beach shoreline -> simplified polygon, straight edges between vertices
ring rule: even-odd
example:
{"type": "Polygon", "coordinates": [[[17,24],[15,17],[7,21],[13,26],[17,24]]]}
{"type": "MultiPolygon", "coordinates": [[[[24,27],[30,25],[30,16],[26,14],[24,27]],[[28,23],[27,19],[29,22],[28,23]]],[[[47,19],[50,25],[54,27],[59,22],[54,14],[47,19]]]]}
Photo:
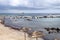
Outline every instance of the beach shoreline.
{"type": "MultiPolygon", "coordinates": [[[[0,40],[25,40],[24,37],[24,32],[22,31],[15,30],[9,27],[5,27],[3,23],[2,25],[0,22],[0,40]]],[[[26,40],[35,40],[35,38],[29,38],[27,32],[26,34],[26,40]]],[[[39,38],[39,40],[41,39],[42,40],[42,38],[39,38]]]]}
{"type": "Polygon", "coordinates": [[[0,22],[0,40],[24,40],[23,32],[20,31],[20,32],[16,30],[12,29],[8,27],[6,27],[2,24],[0,22]]]}

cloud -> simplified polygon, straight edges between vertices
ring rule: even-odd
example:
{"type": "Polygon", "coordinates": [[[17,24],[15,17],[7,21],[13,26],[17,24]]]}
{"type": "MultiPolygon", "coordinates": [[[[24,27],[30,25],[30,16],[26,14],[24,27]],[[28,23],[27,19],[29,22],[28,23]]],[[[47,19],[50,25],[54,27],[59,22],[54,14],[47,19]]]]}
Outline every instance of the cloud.
{"type": "Polygon", "coordinates": [[[14,6],[27,6],[25,7],[31,6],[31,4],[29,0],[10,0],[9,3],[9,5],[14,6]]]}
{"type": "Polygon", "coordinates": [[[8,5],[8,0],[0,0],[0,5],[8,5]]]}
{"type": "Polygon", "coordinates": [[[44,13],[42,14],[46,13],[50,13],[48,14],[55,13],[59,13],[60,15],[60,10],[0,10],[0,13],[24,13],[22,12],[27,13],[44,13]]]}
{"type": "Polygon", "coordinates": [[[22,9],[22,12],[28,13],[32,13],[30,12],[35,13],[33,12],[37,13],[60,13],[60,0],[0,0],[0,13],[4,13],[2,12],[6,13],[4,12],[8,13],[6,12],[11,13],[9,12],[14,13],[15,12],[16,13],[21,11],[22,9]],[[1,10],[2,10],[2,11],[1,12],[1,10]],[[15,11],[16,10],[18,11],[15,11]],[[34,10],[35,11],[33,11],[33,10],[34,10]]]}
{"type": "Polygon", "coordinates": [[[26,7],[39,8],[44,8],[49,9],[47,8],[51,9],[60,8],[60,0],[0,0],[0,5],[4,5],[15,6],[13,7],[18,6],[22,6],[26,7]]]}

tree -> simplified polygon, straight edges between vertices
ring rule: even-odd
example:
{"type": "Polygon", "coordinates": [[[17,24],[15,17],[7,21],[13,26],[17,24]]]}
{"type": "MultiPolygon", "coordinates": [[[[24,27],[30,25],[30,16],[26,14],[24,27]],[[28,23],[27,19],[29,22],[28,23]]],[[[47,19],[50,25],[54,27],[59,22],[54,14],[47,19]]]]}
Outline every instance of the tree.
{"type": "Polygon", "coordinates": [[[32,33],[32,37],[35,38],[37,39],[35,40],[38,40],[38,38],[41,38],[45,35],[40,31],[35,31],[32,33]]]}

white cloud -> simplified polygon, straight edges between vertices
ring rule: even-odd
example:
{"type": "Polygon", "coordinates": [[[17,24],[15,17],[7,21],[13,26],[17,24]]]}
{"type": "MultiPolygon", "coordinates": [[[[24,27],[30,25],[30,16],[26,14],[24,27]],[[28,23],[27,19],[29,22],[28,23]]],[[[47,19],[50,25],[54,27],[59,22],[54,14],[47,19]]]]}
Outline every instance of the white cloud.
{"type": "MultiPolygon", "coordinates": [[[[17,6],[22,6],[31,7],[35,8],[33,7],[38,8],[46,8],[46,10],[35,10],[37,11],[33,10],[35,11],[31,10],[25,10],[27,11],[22,10],[23,12],[28,13],[32,12],[32,13],[36,12],[34,13],[60,13],[60,0],[0,0],[0,5],[4,5],[17,6]],[[59,8],[59,9],[58,10],[58,8],[59,8]]],[[[15,13],[22,11],[20,9],[19,11],[17,10],[18,11],[12,10],[8,9],[10,10],[6,10],[2,11],[4,10],[0,11],[1,12],[5,12],[3,13],[7,12],[5,13],[9,12],[7,13],[12,12],[10,13],[14,12],[12,13],[16,12],[15,13]]]]}
{"type": "Polygon", "coordinates": [[[8,0],[0,0],[0,6],[1,4],[4,5],[8,5],[8,0]]]}
{"type": "Polygon", "coordinates": [[[23,6],[30,7],[41,8],[39,7],[48,8],[54,8],[52,7],[56,8],[54,7],[57,6],[55,7],[60,6],[60,0],[0,0],[0,4],[5,5],[18,6],[23,6]]]}
{"type": "Polygon", "coordinates": [[[23,6],[29,6],[30,2],[29,4],[29,0],[10,0],[9,3],[9,5],[14,6],[20,6],[18,5],[23,6]]]}
{"type": "Polygon", "coordinates": [[[9,5],[14,6],[18,6],[20,4],[19,1],[20,0],[9,0],[9,5]]]}

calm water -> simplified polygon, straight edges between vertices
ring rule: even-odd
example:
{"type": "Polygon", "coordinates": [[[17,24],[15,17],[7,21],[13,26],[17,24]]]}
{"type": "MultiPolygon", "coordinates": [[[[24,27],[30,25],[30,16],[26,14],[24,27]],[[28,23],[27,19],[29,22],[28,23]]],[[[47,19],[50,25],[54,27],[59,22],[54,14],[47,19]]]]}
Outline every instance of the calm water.
{"type": "Polygon", "coordinates": [[[34,19],[30,19],[33,21],[29,21],[25,19],[10,19],[6,18],[5,20],[5,24],[16,27],[20,28],[18,27],[31,27],[36,30],[41,30],[41,28],[50,27],[59,27],[60,29],[60,18],[46,18],[34,19]]]}
{"type": "Polygon", "coordinates": [[[31,21],[24,19],[10,19],[6,18],[5,21],[6,24],[13,25],[22,26],[27,27],[31,27],[35,28],[33,27],[38,28],[51,27],[59,27],[60,29],[60,18],[46,18],[34,19],[30,19],[33,21],[31,21]]]}
{"type": "MultiPolygon", "coordinates": [[[[34,19],[30,19],[33,21],[29,21],[25,19],[12,19],[6,18],[5,20],[5,24],[15,27],[19,27],[17,28],[24,27],[31,27],[35,30],[43,30],[46,34],[47,32],[43,29],[46,27],[53,27],[57,28],[58,26],[60,29],[60,18],[46,18],[34,19]]],[[[48,38],[45,40],[54,40],[52,39],[57,37],[60,38],[60,33],[56,33],[58,34],[49,34],[44,37],[48,38]]]]}

